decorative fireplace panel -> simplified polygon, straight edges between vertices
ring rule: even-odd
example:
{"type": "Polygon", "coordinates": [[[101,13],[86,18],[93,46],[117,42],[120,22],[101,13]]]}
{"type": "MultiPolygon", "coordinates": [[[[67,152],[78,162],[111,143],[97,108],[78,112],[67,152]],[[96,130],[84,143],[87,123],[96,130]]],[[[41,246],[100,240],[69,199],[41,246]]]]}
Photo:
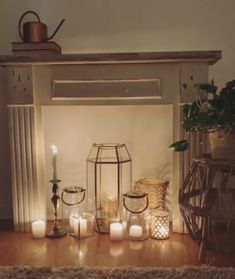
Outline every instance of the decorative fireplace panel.
{"type": "Polygon", "coordinates": [[[96,99],[123,99],[142,98],[147,99],[162,98],[160,88],[160,79],[123,79],[117,80],[108,79],[104,80],[53,80],[52,99],[64,99],[66,95],[66,99],[83,99],[87,100],[96,99]]]}
{"type": "MultiPolygon", "coordinates": [[[[106,100],[85,103],[80,100],[73,100],[74,95],[77,96],[77,88],[66,96],[64,100],[52,99],[51,88],[53,80],[82,80],[91,79],[95,81],[104,80],[104,74],[109,73],[108,69],[112,69],[113,76],[108,78],[113,79],[118,89],[120,85],[119,80],[142,79],[161,79],[161,92],[162,98],[147,100],[139,98],[128,104],[171,104],[173,113],[173,128],[172,133],[174,142],[180,138],[181,108],[180,104],[193,99],[192,84],[206,82],[208,78],[208,65],[216,62],[221,56],[221,52],[217,51],[205,52],[184,52],[137,54],[121,55],[110,54],[100,55],[59,55],[55,57],[37,58],[10,56],[0,56],[0,63],[6,71],[13,71],[7,80],[8,86],[8,99],[11,145],[13,204],[15,229],[19,231],[29,231],[28,223],[34,219],[45,214],[45,188],[48,183],[45,178],[44,140],[41,109],[45,105],[67,105],[71,106],[88,104],[93,105],[107,104],[112,105],[121,105],[127,102],[106,100]],[[22,74],[16,71],[23,67],[22,74]],[[63,73],[62,78],[58,78],[58,73],[63,73]],[[192,92],[187,96],[186,91],[192,92]]],[[[178,192],[182,178],[181,168],[189,163],[180,159],[179,154],[173,153],[173,164],[172,195],[173,213],[172,218],[174,231],[182,231],[178,203],[178,192]]],[[[153,83],[149,82],[151,87],[147,87],[148,93],[136,90],[137,94],[147,96],[152,94],[153,83]]],[[[66,86],[58,93],[60,97],[67,91],[66,86]]],[[[129,84],[122,84],[124,88],[128,89],[129,84]]],[[[95,88],[89,88],[89,93],[95,88]]],[[[120,94],[117,89],[116,94],[120,94]]],[[[140,83],[141,86],[146,83],[140,83]]]]}

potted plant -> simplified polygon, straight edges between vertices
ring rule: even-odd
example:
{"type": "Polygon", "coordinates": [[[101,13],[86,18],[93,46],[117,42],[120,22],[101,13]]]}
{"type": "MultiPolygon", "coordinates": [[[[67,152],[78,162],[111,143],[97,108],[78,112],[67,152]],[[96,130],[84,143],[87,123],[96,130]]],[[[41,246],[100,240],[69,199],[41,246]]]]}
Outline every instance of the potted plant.
{"type": "MultiPolygon", "coordinates": [[[[235,96],[235,80],[230,80],[218,93],[217,88],[213,82],[210,84],[203,84],[195,85],[195,101],[189,104],[185,104],[183,107],[183,111],[184,119],[181,126],[188,132],[205,131],[203,132],[209,133],[209,137],[211,146],[212,157],[215,158],[222,157],[226,159],[227,155],[230,157],[235,155],[235,148],[233,153],[230,148],[234,146],[235,147],[235,96]]],[[[188,148],[189,142],[183,139],[170,145],[174,150],[179,152],[184,151],[188,148]]]]}

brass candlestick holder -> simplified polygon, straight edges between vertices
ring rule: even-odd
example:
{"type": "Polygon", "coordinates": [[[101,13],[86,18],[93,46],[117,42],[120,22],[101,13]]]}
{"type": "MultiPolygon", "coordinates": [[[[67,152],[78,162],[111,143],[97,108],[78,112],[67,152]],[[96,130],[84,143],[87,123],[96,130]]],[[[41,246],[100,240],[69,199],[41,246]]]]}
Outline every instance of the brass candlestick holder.
{"type": "Polygon", "coordinates": [[[54,217],[54,222],[52,231],[48,232],[46,235],[47,237],[52,238],[59,238],[65,236],[67,233],[67,231],[60,226],[58,218],[58,212],[59,202],[60,198],[58,194],[58,183],[62,181],[60,180],[53,180],[55,179],[49,181],[52,183],[52,191],[53,195],[51,199],[52,207],[53,205],[54,217]]]}

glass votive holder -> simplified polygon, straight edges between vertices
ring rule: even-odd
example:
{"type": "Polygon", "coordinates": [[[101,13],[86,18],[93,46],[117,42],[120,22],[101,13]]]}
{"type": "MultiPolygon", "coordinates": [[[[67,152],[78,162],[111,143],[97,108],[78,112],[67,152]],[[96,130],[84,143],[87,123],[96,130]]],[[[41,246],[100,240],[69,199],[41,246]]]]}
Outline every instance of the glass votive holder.
{"type": "Polygon", "coordinates": [[[44,220],[37,220],[33,221],[31,225],[32,225],[32,232],[33,238],[37,239],[40,238],[44,238],[46,233],[46,224],[44,220]]]}
{"type": "Polygon", "coordinates": [[[72,219],[70,217],[70,226],[73,226],[73,233],[72,231],[71,235],[78,239],[86,238],[89,237],[93,236],[94,230],[94,222],[95,218],[94,215],[93,215],[89,213],[83,213],[77,216],[73,216],[72,219]]]}
{"type": "Polygon", "coordinates": [[[166,211],[153,210],[151,213],[151,219],[150,232],[151,238],[156,239],[163,240],[169,238],[169,213],[166,211]]]}
{"type": "Polygon", "coordinates": [[[130,240],[137,241],[142,240],[140,241],[147,239],[149,236],[148,213],[148,195],[142,192],[134,191],[130,191],[125,194],[123,194],[123,207],[124,205],[123,212],[122,220],[124,231],[124,238],[130,240]]]}

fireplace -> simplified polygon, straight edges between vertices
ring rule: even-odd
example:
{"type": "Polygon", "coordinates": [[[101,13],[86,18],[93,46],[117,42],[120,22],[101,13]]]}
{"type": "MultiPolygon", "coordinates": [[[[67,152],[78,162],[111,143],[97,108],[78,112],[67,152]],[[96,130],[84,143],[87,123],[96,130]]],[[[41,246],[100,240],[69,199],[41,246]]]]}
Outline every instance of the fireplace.
{"type": "Polygon", "coordinates": [[[199,146],[195,139],[194,149],[182,157],[168,149],[169,144],[180,137],[181,104],[194,99],[193,86],[196,83],[208,82],[208,65],[215,63],[222,54],[218,51],[180,52],[158,53],[71,55],[60,55],[52,57],[32,57],[0,56],[0,64],[4,67],[1,72],[8,98],[7,104],[10,138],[12,196],[14,227],[16,231],[28,231],[32,220],[40,218],[50,218],[50,206],[48,202],[51,191],[49,181],[52,175],[50,145],[55,143],[58,148],[58,174],[62,181],[61,185],[68,186],[72,184],[85,185],[85,161],[92,143],[115,142],[125,143],[130,151],[133,163],[133,183],[140,178],[149,177],[165,178],[170,180],[169,204],[174,231],[183,231],[178,206],[178,191],[192,156],[203,151],[204,146],[199,146]]]}

